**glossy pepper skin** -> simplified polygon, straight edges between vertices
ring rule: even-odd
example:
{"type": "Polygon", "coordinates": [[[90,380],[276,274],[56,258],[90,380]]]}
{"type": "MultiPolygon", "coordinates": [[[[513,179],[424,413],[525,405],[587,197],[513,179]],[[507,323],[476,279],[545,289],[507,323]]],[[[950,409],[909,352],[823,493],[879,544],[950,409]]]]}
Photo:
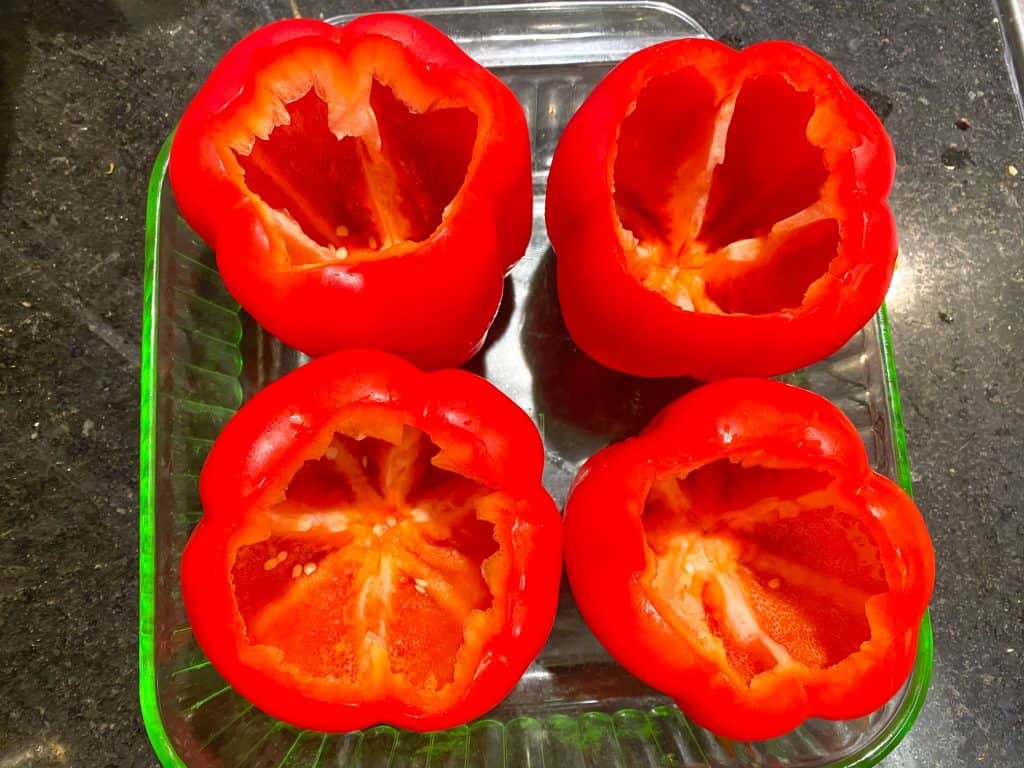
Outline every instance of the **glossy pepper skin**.
{"type": "Polygon", "coordinates": [[[512,92],[441,32],[420,19],[396,14],[370,14],[339,27],[301,18],[273,23],[248,35],[224,56],[186,110],[177,129],[171,150],[170,179],[183,217],[216,252],[218,266],[229,291],[256,320],[284,342],[314,356],[343,348],[368,347],[398,353],[424,368],[459,366],[478,350],[500,304],[504,275],[525,251],[532,222],[532,188],[529,140],[524,114],[512,92]]]}
{"type": "Polygon", "coordinates": [[[891,279],[897,252],[896,231],[887,200],[896,165],[892,146],[878,118],[831,65],[808,50],[789,42],[766,42],[738,51],[708,39],[686,39],[658,44],[630,56],[603,79],[569,122],[555,152],[547,189],[546,224],[557,258],[558,293],[567,328],[578,346],[605,366],[639,376],[691,376],[706,380],[745,375],[770,376],[813,363],[841,347],[879,308],[891,279]]]}
{"type": "Polygon", "coordinates": [[[223,430],[211,450],[199,480],[204,513],[183,551],[182,592],[195,639],[224,678],[259,708],[298,727],[345,732],[381,723],[422,731],[450,728],[486,713],[509,692],[546,641],[555,616],[562,567],[559,513],[540,483],[544,456],[538,433],[527,415],[484,379],[458,369],[424,373],[399,358],[377,351],[344,351],[320,358],[276,381],[247,402],[223,430]]]}
{"type": "Polygon", "coordinates": [[[866,715],[884,704],[902,685],[914,664],[919,626],[934,585],[934,553],[923,519],[909,496],[889,479],[872,471],[856,429],[836,407],[816,394],[770,380],[736,379],[710,384],[689,393],[664,409],[641,434],[600,451],[585,464],[571,489],[564,514],[566,569],[575,599],[588,625],[616,660],[642,680],[675,698],[681,709],[698,724],[730,739],[757,740],[782,735],[812,716],[840,720],[866,715]]]}

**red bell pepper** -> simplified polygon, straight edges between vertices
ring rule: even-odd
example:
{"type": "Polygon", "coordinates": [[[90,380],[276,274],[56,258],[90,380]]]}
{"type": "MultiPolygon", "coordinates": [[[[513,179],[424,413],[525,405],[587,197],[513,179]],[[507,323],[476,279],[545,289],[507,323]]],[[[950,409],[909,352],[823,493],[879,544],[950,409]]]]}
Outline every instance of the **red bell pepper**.
{"type": "Polygon", "coordinates": [[[538,433],[527,415],[484,379],[458,369],[425,374],[397,357],[374,351],[345,351],[318,359],[276,381],[243,406],[223,430],[211,450],[199,480],[204,514],[188,541],[182,560],[183,598],[195,638],[217,670],[256,707],[297,726],[326,731],[348,731],[383,722],[417,730],[445,729],[484,714],[509,692],[546,641],[555,616],[561,568],[560,518],[541,482],[543,452],[538,433]]]}
{"type": "Polygon", "coordinates": [[[393,14],[364,15],[340,28],[315,20],[283,20],[251,33],[224,57],[184,113],[172,145],[169,176],[184,218],[215,251],[225,286],[255,319],[286,343],[314,356],[347,347],[373,347],[400,354],[426,368],[461,365],[478,350],[500,304],[504,275],[524,252],[532,224],[532,189],[529,139],[523,111],[512,92],[438,30],[419,19],[393,14]]]}
{"type": "Polygon", "coordinates": [[[608,651],[637,677],[673,697],[693,721],[729,739],[754,740],[779,736],[811,717],[846,719],[867,715],[888,700],[906,680],[915,658],[918,628],[932,592],[935,570],[933,549],[923,519],[909,496],[890,480],[872,471],[857,430],[835,406],[816,394],[770,380],[738,379],[707,385],[670,404],[640,435],[602,450],[585,463],[570,492],[565,513],[565,558],[570,585],[584,619],[608,651]]]}
{"type": "Polygon", "coordinates": [[[629,57],[600,82],[566,127],[552,162],[547,195],[546,225],[557,256],[559,298],[567,327],[577,345],[603,365],[640,376],[692,376],[706,380],[737,375],[773,375],[811,363],[839,349],[879,308],[891,278],[897,252],[894,222],[886,201],[896,166],[891,142],[873,112],[827,62],[800,46],[782,41],[757,44],[739,52],[711,40],[685,39],[652,46],[629,57]]]}

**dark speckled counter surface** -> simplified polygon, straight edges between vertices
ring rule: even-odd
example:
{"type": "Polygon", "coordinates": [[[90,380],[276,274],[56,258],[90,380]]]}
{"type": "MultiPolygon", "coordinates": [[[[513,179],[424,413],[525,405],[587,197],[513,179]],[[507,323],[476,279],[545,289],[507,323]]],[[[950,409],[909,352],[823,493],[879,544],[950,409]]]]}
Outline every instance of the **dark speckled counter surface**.
{"type": "MultiPolygon", "coordinates": [[[[294,12],[289,0],[245,4],[183,0],[95,0],[91,2],[4,0],[0,14],[0,424],[0,768],[155,765],[142,725],[137,698],[137,457],[139,357],[145,193],[151,162],[188,99],[219,56],[248,29],[294,12]]],[[[932,688],[919,721],[885,766],[1024,766],[1024,428],[1024,217],[1024,142],[1003,49],[1012,14],[997,16],[988,0],[915,2],[796,0],[684,0],[678,4],[733,46],[771,37],[793,38],[828,56],[881,114],[896,146],[899,166],[892,202],[901,231],[901,263],[889,298],[916,494],[937,544],[938,582],[933,607],[936,655],[932,688]]],[[[296,0],[304,16],[398,7],[392,3],[327,3],[296,0]]]]}

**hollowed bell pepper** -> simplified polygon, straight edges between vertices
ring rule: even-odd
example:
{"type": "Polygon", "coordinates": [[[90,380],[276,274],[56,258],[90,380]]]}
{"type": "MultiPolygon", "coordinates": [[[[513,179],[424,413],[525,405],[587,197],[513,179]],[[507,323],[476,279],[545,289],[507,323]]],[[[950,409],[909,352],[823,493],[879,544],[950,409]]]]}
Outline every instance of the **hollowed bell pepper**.
{"type": "Polygon", "coordinates": [[[640,435],[600,451],[581,470],[566,502],[565,557],[570,585],[584,619],[610,653],[640,679],[670,695],[693,721],[723,736],[740,740],[764,739],[784,734],[810,717],[846,720],[868,714],[886,702],[905,681],[914,663],[919,625],[934,586],[934,553],[923,519],[909,496],[887,478],[871,470],[857,430],[835,406],[816,394],[770,380],[738,379],[707,385],[670,404],[640,435]]]}
{"type": "Polygon", "coordinates": [[[814,362],[841,347],[879,308],[891,278],[897,252],[895,226],[886,201],[896,166],[891,142],[873,112],[827,62],[798,45],[782,42],[761,43],[738,52],[711,40],[687,39],[652,46],[629,57],[600,82],[566,127],[553,159],[547,195],[546,223],[557,257],[559,299],[568,329],[578,346],[605,366],[642,376],[693,376],[704,380],[739,375],[773,375],[814,362]]]}
{"type": "Polygon", "coordinates": [[[223,677],[260,709],[299,727],[343,732],[382,722],[417,730],[444,729],[476,718],[497,704],[513,687],[546,640],[556,613],[561,567],[560,518],[541,482],[543,452],[539,436],[528,416],[485,380],[464,371],[422,372],[398,358],[379,352],[345,351],[318,359],[276,381],[247,402],[225,427],[212,448],[199,480],[204,514],[187,542],[182,561],[183,598],[196,640],[223,677]]]}
{"type": "Polygon", "coordinates": [[[169,175],[183,217],[214,250],[226,287],[259,323],[288,344],[312,355],[350,347],[373,347],[399,354],[426,368],[460,365],[478,350],[501,301],[504,274],[524,252],[533,219],[529,140],[524,114],[513,93],[439,31],[422,20],[395,14],[364,15],[340,28],[313,19],[276,22],[249,35],[227,53],[186,110],[173,139],[169,175]]]}

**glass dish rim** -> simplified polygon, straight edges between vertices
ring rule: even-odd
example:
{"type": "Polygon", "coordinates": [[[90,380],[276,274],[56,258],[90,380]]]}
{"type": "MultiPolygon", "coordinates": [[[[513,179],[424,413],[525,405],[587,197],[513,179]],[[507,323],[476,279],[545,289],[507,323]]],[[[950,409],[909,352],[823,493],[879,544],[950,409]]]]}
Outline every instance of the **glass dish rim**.
{"type": "MultiPolygon", "coordinates": [[[[149,180],[147,191],[140,388],[139,504],[139,697],[144,726],[156,756],[164,767],[189,768],[176,751],[164,724],[158,700],[154,648],[156,562],[155,531],[156,520],[155,493],[157,354],[157,284],[159,259],[160,212],[170,150],[173,137],[173,131],[157,154],[149,180]]],[[[911,676],[911,685],[887,727],[869,744],[828,768],[865,768],[876,765],[897,746],[916,721],[928,692],[933,664],[933,640],[930,612],[926,611],[920,626],[917,654],[911,676]]],[[[910,494],[912,487],[898,382],[887,310],[884,303],[878,312],[879,343],[888,417],[892,434],[897,481],[910,494]]],[[[548,9],[621,5],[617,0],[598,0],[594,2],[535,2],[520,4],[498,4],[477,6],[488,11],[548,9]]],[[[635,0],[632,4],[668,13],[701,28],[688,14],[673,6],[657,0],[635,0]]],[[[465,6],[414,10],[418,16],[467,11],[465,6]]]]}
{"type": "MultiPolygon", "coordinates": [[[[532,2],[514,3],[505,2],[491,3],[484,3],[474,6],[445,6],[426,8],[408,8],[401,12],[419,17],[442,16],[446,14],[472,12],[541,11],[552,11],[576,9],[583,10],[622,7],[624,0],[537,0],[532,2]]],[[[657,11],[684,21],[695,29],[710,37],[702,25],[692,16],[668,2],[661,0],[628,0],[629,6],[657,11]]],[[[343,22],[361,16],[363,12],[354,12],[334,15],[323,19],[326,23],[338,25],[343,22]]]]}

